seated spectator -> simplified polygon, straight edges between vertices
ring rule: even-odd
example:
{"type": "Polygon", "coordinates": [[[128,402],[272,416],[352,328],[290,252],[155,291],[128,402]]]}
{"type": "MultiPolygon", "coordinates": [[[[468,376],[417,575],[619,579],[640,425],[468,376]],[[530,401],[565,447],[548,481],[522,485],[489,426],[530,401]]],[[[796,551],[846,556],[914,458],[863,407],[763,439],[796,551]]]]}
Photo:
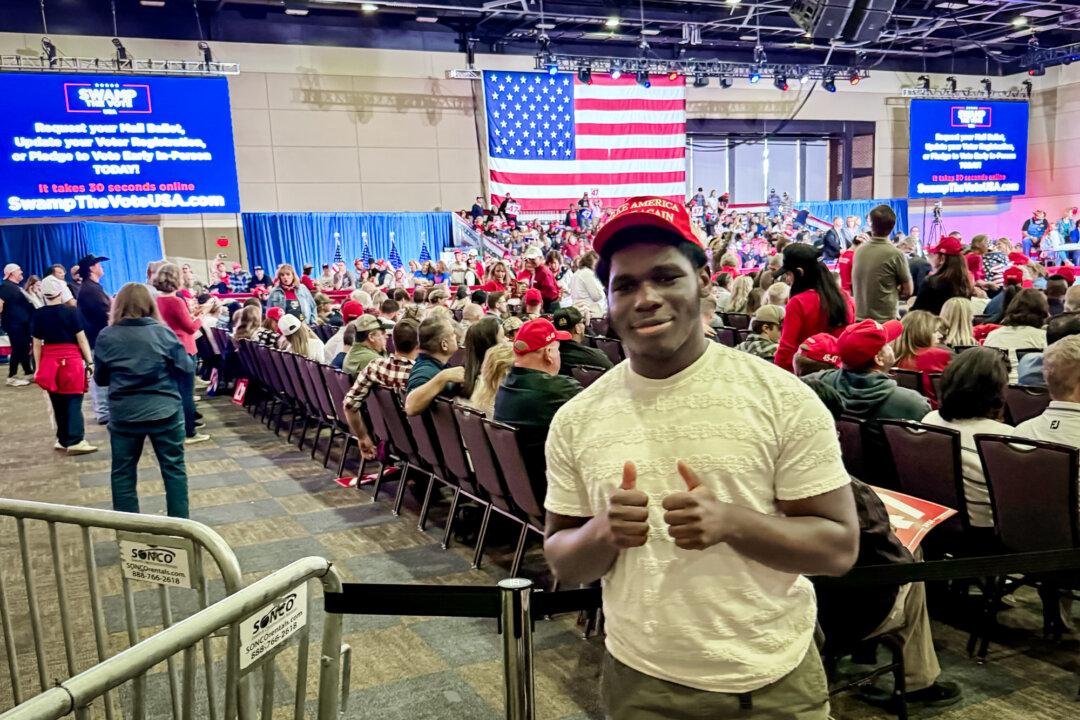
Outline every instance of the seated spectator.
{"type": "Polygon", "coordinates": [[[539,318],[543,310],[544,300],[539,290],[535,288],[531,288],[525,291],[523,299],[524,305],[524,311],[523,320],[526,321],[533,319],[539,318]]]}
{"type": "Polygon", "coordinates": [[[749,297],[751,292],[754,288],[754,283],[752,278],[748,275],[741,275],[733,281],[731,293],[724,304],[719,306],[720,312],[731,313],[744,313],[748,314],[753,311],[748,309],[749,297]]]}
{"type": "Polygon", "coordinates": [[[512,342],[516,339],[516,334],[522,326],[523,322],[521,318],[513,316],[505,317],[502,324],[507,341],[512,342]]]}
{"type": "Polygon", "coordinates": [[[518,441],[537,498],[545,497],[546,491],[544,448],[552,418],[562,405],[581,391],[582,387],[575,379],[558,374],[561,364],[559,341],[570,340],[572,336],[566,332],[558,331],[550,321],[542,318],[526,322],[518,332],[512,347],[516,356],[513,367],[496,394],[494,419],[518,429],[518,441]]]}
{"type": "Polygon", "coordinates": [[[228,284],[229,292],[235,294],[240,294],[248,292],[252,279],[239,262],[233,262],[232,269],[228,276],[228,284]]]}
{"type": "MultiPolygon", "coordinates": [[[[456,323],[456,328],[458,335],[459,344],[464,348],[466,335],[471,326],[485,317],[481,306],[469,303],[462,309],[462,318],[460,322],[456,323]]],[[[482,355],[478,361],[482,363],[482,355]]]]}
{"type": "Polygon", "coordinates": [[[387,334],[378,319],[372,315],[365,314],[350,323],[355,328],[356,334],[355,340],[342,365],[342,370],[354,378],[362,371],[369,362],[385,354],[387,343],[387,334]]]}
{"type": "MultiPolygon", "coordinates": [[[[366,310],[375,307],[372,294],[362,289],[356,289],[351,292],[349,296],[349,300],[360,304],[362,310],[366,310]]],[[[421,302],[424,297],[424,293],[421,293],[421,299],[416,302],[421,302]]]]}
{"type": "Polygon", "coordinates": [[[470,303],[483,307],[486,303],[488,292],[482,289],[478,289],[471,292],[469,297],[470,303]]]}
{"type": "Polygon", "coordinates": [[[1018,425],[1014,434],[1019,437],[1058,443],[1080,448],[1080,335],[1071,335],[1058,340],[1048,347],[1043,354],[1043,371],[1051,400],[1050,404],[1042,414],[1018,425]]]}
{"type": "Polygon", "coordinates": [[[262,266],[255,266],[253,269],[253,275],[248,284],[247,291],[250,292],[259,287],[267,289],[271,288],[273,284],[272,279],[266,275],[262,266]]]}
{"type": "Polygon", "coordinates": [[[1003,357],[998,351],[983,348],[971,348],[959,354],[945,371],[941,383],[940,407],[923,418],[922,423],[960,431],[962,469],[969,517],[972,527],[993,528],[991,506],[981,463],[974,438],[977,433],[1012,435],[1014,429],[1003,422],[1008,373],[1003,357]]]}
{"type": "Polygon", "coordinates": [[[454,292],[454,297],[450,305],[451,311],[460,311],[464,309],[466,305],[470,304],[468,286],[459,285],[454,292]]]}
{"type": "Polygon", "coordinates": [[[750,292],[747,301],[745,313],[752,316],[764,303],[764,292],[759,288],[754,287],[750,292]]]}
{"type": "Polygon", "coordinates": [[[859,233],[854,236],[851,246],[840,253],[838,260],[837,267],[841,288],[846,292],[850,294],[852,291],[852,267],[855,252],[858,246],[869,240],[869,236],[864,233],[859,233]]]}
{"type": "Polygon", "coordinates": [[[496,291],[488,294],[486,301],[486,307],[488,315],[493,315],[500,318],[505,318],[509,315],[509,311],[506,299],[506,293],[501,291],[496,291]]]}
{"type": "Polygon", "coordinates": [[[284,316],[284,310],[281,308],[272,308],[267,309],[265,317],[263,318],[261,327],[253,333],[252,340],[263,347],[272,348],[279,348],[283,342],[278,327],[278,321],[284,316]]]}
{"type": "Polygon", "coordinates": [[[321,292],[317,292],[314,297],[316,308],[316,317],[314,321],[314,325],[327,325],[339,327],[343,324],[343,319],[341,313],[335,309],[333,299],[321,292]]]}
{"type": "Polygon", "coordinates": [[[599,257],[594,251],[589,251],[580,256],[577,261],[577,269],[569,279],[569,301],[589,319],[603,317],[607,311],[607,301],[604,287],[597,278],[595,272],[595,267],[599,257]]]}
{"type": "Polygon", "coordinates": [[[783,319],[783,307],[776,305],[764,305],[756,311],[750,324],[750,333],[745,341],[737,345],[736,349],[773,362],[780,338],[783,319]]]}
{"type": "Polygon", "coordinates": [[[278,327],[286,342],[286,350],[319,363],[323,362],[324,343],[309,328],[293,315],[285,314],[278,322],[278,327]]]}
{"type": "Polygon", "coordinates": [[[344,363],[349,353],[356,342],[356,325],[351,322],[343,327],[341,346],[340,352],[339,350],[329,363],[335,369],[344,371],[343,369],[344,363]]]}
{"type": "Polygon", "coordinates": [[[481,367],[479,376],[474,386],[473,392],[468,398],[460,397],[455,401],[484,413],[487,417],[493,417],[495,401],[498,390],[513,366],[515,355],[511,344],[507,342],[501,342],[489,348],[485,354],[481,367]]]}
{"type": "Polygon", "coordinates": [[[233,315],[232,339],[234,346],[241,340],[253,340],[255,335],[259,330],[261,325],[262,319],[260,308],[255,306],[245,305],[233,315]]]}
{"type": "Polygon", "coordinates": [[[464,367],[459,366],[451,367],[447,364],[459,348],[453,322],[443,317],[431,317],[420,323],[418,330],[419,353],[409,376],[405,406],[406,413],[411,416],[422,414],[437,396],[457,397],[465,378],[464,367]]]}
{"type": "MultiPolygon", "coordinates": [[[[1080,312],[1066,312],[1051,318],[1047,325],[1046,336],[1048,346],[1067,336],[1080,335],[1080,312]]],[[[1020,360],[1018,364],[1018,384],[1033,386],[1046,386],[1043,370],[1043,353],[1027,353],[1020,360]]]]}
{"type": "Polygon", "coordinates": [[[838,369],[841,364],[838,350],[836,337],[829,333],[819,333],[804,340],[798,349],[794,357],[794,372],[796,376],[801,377],[828,370],[838,369]]]}
{"type": "Polygon", "coordinates": [[[362,304],[354,300],[349,300],[342,304],[341,309],[342,326],[330,339],[326,341],[324,351],[324,362],[331,363],[343,349],[344,332],[348,325],[354,320],[364,314],[364,308],[362,304]]]}
{"type": "Polygon", "coordinates": [[[360,408],[367,397],[373,384],[378,384],[394,391],[403,391],[406,386],[419,350],[418,339],[418,323],[411,319],[403,319],[396,324],[393,330],[394,351],[389,357],[376,357],[369,362],[357,376],[343,403],[343,408],[350,429],[359,440],[359,445],[362,456],[366,459],[373,459],[375,455],[375,445],[368,433],[360,413],[360,408]]]}
{"type": "Polygon", "coordinates": [[[765,304],[781,307],[785,307],[790,295],[790,287],[787,283],[781,282],[772,282],[768,287],[765,294],[765,304]]]}
{"type": "Polygon", "coordinates": [[[1016,355],[1016,348],[1045,348],[1047,340],[1045,326],[1049,313],[1046,297],[1039,291],[1031,288],[1026,288],[1019,291],[1007,306],[1001,324],[1004,326],[994,330],[987,335],[983,344],[986,347],[1004,348],[1008,350],[1010,363],[1010,383],[1016,383],[1018,379],[1018,365],[1016,355]]]}
{"type": "Polygon", "coordinates": [[[944,304],[940,315],[941,335],[941,344],[947,347],[954,348],[961,346],[972,346],[977,344],[972,332],[973,324],[973,311],[970,303],[959,297],[948,299],[944,304]]]}
{"type": "MultiPolygon", "coordinates": [[[[484,359],[489,348],[501,343],[505,343],[505,335],[501,323],[497,318],[480,316],[476,321],[469,325],[462,344],[464,351],[464,379],[459,396],[467,398],[472,396],[479,378],[484,359]]],[[[478,306],[470,305],[469,307],[479,310],[478,306]]]]}
{"type": "Polygon", "coordinates": [[[1065,312],[1065,299],[1069,289],[1069,284],[1065,277],[1058,275],[1051,275],[1047,280],[1045,291],[1048,303],[1049,313],[1051,317],[1058,315],[1065,312]]]}
{"type": "MultiPolygon", "coordinates": [[[[836,588],[820,584],[816,587],[819,625],[826,634],[826,644],[845,647],[862,639],[871,639],[887,633],[895,633],[901,640],[905,674],[905,702],[941,706],[958,702],[961,689],[953,682],[938,682],[940,667],[933,644],[924,582],[900,585],[876,585],[860,588],[836,588]]],[[[859,554],[854,567],[912,563],[915,559],[893,532],[888,513],[881,499],[869,485],[852,477],[851,481],[859,522],[859,554]]],[[[811,387],[830,411],[834,419],[839,419],[844,410],[842,400],[832,389],[816,380],[806,380],[807,385],[811,387]]],[[[874,700],[877,689],[872,686],[863,690],[864,696],[874,700]]]]}
{"type": "Polygon", "coordinates": [[[585,320],[581,311],[575,306],[558,309],[553,315],[553,323],[556,329],[568,333],[571,337],[567,340],[561,340],[559,348],[561,361],[560,374],[570,376],[572,367],[586,366],[610,369],[613,365],[605,353],[585,344],[585,320]]]}
{"type": "Polygon", "coordinates": [[[922,372],[923,392],[932,402],[936,401],[929,375],[943,372],[953,358],[953,352],[939,344],[940,335],[939,331],[940,323],[938,316],[922,310],[911,310],[902,319],[903,332],[894,345],[896,360],[895,368],[922,372]]]}

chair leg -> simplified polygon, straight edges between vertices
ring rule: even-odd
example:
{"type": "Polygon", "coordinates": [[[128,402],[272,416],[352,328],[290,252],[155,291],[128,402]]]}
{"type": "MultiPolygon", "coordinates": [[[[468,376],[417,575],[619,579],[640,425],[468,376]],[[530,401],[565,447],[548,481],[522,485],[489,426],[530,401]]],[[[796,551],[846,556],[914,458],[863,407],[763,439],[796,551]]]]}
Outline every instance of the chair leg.
{"type": "Polygon", "coordinates": [[[385,471],[387,468],[387,463],[380,463],[380,467],[375,479],[372,494],[372,503],[374,504],[377,500],[378,493],[385,471]]]}
{"type": "Polygon", "coordinates": [[[424,532],[425,528],[428,510],[432,493],[436,484],[436,476],[432,473],[429,478],[428,484],[422,504],[418,521],[418,529],[424,532]]]}
{"type": "Polygon", "coordinates": [[[325,422],[320,418],[317,422],[311,448],[310,458],[314,460],[322,430],[325,426],[325,422]]]}
{"type": "Polygon", "coordinates": [[[528,530],[528,524],[523,523],[517,546],[511,568],[511,577],[515,579],[518,575],[524,554],[528,530]]]}
{"type": "Polygon", "coordinates": [[[399,516],[407,483],[407,478],[408,472],[411,468],[410,463],[406,461],[402,469],[398,487],[396,493],[394,505],[392,515],[399,516]]]}
{"type": "Polygon", "coordinates": [[[298,447],[299,450],[303,450],[306,438],[306,434],[309,428],[310,424],[310,419],[307,415],[303,415],[303,423],[300,437],[298,447]]]}
{"type": "Polygon", "coordinates": [[[342,477],[344,471],[344,467],[348,456],[349,449],[353,441],[353,438],[350,434],[346,433],[345,438],[345,443],[343,447],[341,457],[340,456],[337,472],[337,477],[342,477]]]}
{"type": "Polygon", "coordinates": [[[455,487],[453,497],[450,506],[442,543],[441,546],[443,550],[448,549],[450,543],[452,527],[456,514],[458,504],[460,497],[461,491],[459,487],[455,487]]]}
{"type": "Polygon", "coordinates": [[[492,507],[489,503],[485,508],[480,527],[472,567],[476,569],[480,568],[483,554],[484,546],[486,539],[486,534],[492,512],[492,507]]]}
{"type": "Polygon", "coordinates": [[[336,440],[338,430],[331,424],[329,427],[330,431],[330,435],[324,456],[322,463],[324,468],[328,466],[329,460],[335,439],[336,440]]]}
{"type": "Polygon", "coordinates": [[[891,639],[885,643],[892,654],[894,687],[893,696],[894,708],[897,712],[898,720],[908,720],[908,715],[906,699],[906,691],[905,668],[903,656],[903,649],[899,642],[894,641],[891,639]]]}

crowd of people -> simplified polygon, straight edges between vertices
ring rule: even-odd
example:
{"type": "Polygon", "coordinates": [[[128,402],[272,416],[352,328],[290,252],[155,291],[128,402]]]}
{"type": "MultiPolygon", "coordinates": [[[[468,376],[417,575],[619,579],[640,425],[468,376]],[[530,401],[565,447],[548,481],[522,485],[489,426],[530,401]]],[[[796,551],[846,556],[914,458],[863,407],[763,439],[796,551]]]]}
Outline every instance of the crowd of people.
{"type": "MultiPolygon", "coordinates": [[[[962,440],[965,493],[971,525],[992,536],[993,518],[973,436],[988,432],[1080,445],[1080,286],[1070,265],[1047,272],[1061,239],[1077,232],[1070,213],[1053,226],[1036,215],[1016,239],[950,234],[926,249],[915,234],[897,237],[893,209],[880,205],[865,218],[839,218],[824,232],[799,227],[791,197],[771,194],[766,213],[731,212],[727,196],[699,191],[684,204],[644,197],[602,211],[586,195],[557,223],[519,220],[511,197],[489,209],[479,197],[469,216],[491,246],[453,250],[441,260],[394,267],[385,260],[321,266],[280,264],[271,274],[218,258],[206,283],[187,264],[151,263],[145,283],[126,283],[112,299],[100,285],[107,258],[87,255],[69,273],[57,264],[39,281],[9,263],[0,290],[0,323],[11,345],[8,387],[36,384],[47,393],[56,422],[56,449],[72,455],[96,451],[85,439],[82,403],[89,392],[93,417],[110,431],[113,507],[138,513],[137,464],[148,437],[165,479],[168,514],[188,516],[185,447],[204,441],[198,393],[210,383],[196,375],[202,343],[226,356],[217,332],[335,366],[353,379],[342,410],[366,460],[380,453],[360,410],[374,385],[402,392],[407,415],[422,415],[437,396],[454,399],[516,429],[533,487],[547,509],[546,559],[560,580],[571,585],[604,579],[607,638],[603,693],[612,717],[628,717],[629,708],[714,707],[721,714],[732,696],[761,709],[799,705],[816,718],[827,703],[813,634],[815,605],[807,575],[842,575],[854,564],[916,561],[893,537],[879,499],[844,470],[834,422],[841,414],[866,420],[905,419],[958,430],[962,440]],[[1004,422],[1004,394],[1009,383],[1046,386],[1052,401],[1043,415],[1013,427],[1004,422]],[[628,361],[616,365],[590,342],[596,320],[621,344],[628,361]],[[920,372],[921,392],[897,385],[896,370],[920,372]],[[585,390],[572,372],[583,367],[604,374],[585,390]],[[740,319],[733,349],[716,340],[740,319]],[[717,632],[693,630],[703,617],[717,632]]],[[[959,699],[959,687],[939,679],[922,586],[893,587],[873,617],[863,607],[846,611],[866,637],[902,629],[910,701],[943,704],[959,699]]]]}

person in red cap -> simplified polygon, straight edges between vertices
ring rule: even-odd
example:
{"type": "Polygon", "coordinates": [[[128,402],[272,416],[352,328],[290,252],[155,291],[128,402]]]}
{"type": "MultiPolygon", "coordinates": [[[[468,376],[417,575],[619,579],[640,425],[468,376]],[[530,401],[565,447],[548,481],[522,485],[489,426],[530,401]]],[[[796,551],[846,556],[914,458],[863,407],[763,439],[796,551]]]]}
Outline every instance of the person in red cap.
{"type": "Polygon", "coordinates": [[[271,307],[266,310],[266,314],[259,329],[255,331],[252,337],[252,341],[264,347],[271,348],[279,348],[281,339],[278,329],[278,322],[284,314],[284,310],[280,307],[271,307]]]}
{"type": "Polygon", "coordinates": [[[344,348],[344,333],[350,323],[364,314],[364,308],[361,302],[353,300],[348,300],[341,305],[342,325],[334,335],[325,343],[324,358],[326,363],[331,363],[344,348]]]}
{"type": "Polygon", "coordinates": [[[543,312],[550,313],[557,309],[561,292],[556,280],[549,267],[545,264],[543,252],[537,246],[529,246],[523,254],[524,268],[517,276],[517,280],[526,284],[529,288],[539,290],[543,303],[543,312]]]}
{"type": "Polygon", "coordinates": [[[940,242],[929,250],[933,272],[923,284],[911,308],[913,310],[924,310],[938,316],[945,302],[952,297],[970,298],[974,293],[972,278],[963,255],[963,245],[959,239],[951,235],[942,238],[940,242]]]}
{"type": "Polygon", "coordinates": [[[559,374],[561,366],[560,341],[572,340],[572,334],[558,330],[546,317],[526,321],[518,331],[512,344],[515,356],[514,365],[498,390],[495,398],[494,419],[516,428],[518,432],[518,440],[531,481],[538,498],[543,497],[546,489],[544,448],[552,418],[565,403],[582,391],[581,385],[571,377],[559,374]]]}
{"type": "Polygon", "coordinates": [[[530,288],[524,292],[523,298],[525,319],[534,319],[539,318],[543,310],[544,302],[540,291],[535,288],[530,288]]]}
{"type": "Polygon", "coordinates": [[[601,676],[606,717],[614,719],[753,716],[827,718],[827,686],[813,637],[816,603],[806,574],[842,575],[854,564],[859,524],[831,416],[810,389],[791,374],[745,353],[706,340],[700,318],[701,302],[710,292],[704,247],[683,204],[657,197],[636,197],[621,205],[597,232],[598,276],[608,289],[610,323],[622,341],[627,358],[562,407],[553,419],[547,442],[546,557],[558,580],[567,585],[603,580],[607,651],[601,676]]]}
{"type": "Polygon", "coordinates": [[[794,369],[795,375],[800,377],[821,371],[839,368],[841,363],[838,352],[837,338],[829,333],[821,333],[808,337],[799,347],[794,359],[794,369]]]}

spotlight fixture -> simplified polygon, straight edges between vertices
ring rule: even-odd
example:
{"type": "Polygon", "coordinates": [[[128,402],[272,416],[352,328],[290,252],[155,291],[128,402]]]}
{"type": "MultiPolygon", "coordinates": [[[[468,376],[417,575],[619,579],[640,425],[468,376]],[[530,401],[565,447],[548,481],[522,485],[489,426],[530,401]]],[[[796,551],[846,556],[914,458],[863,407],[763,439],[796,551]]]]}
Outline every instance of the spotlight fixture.
{"type": "Polygon", "coordinates": [[[679,76],[679,72],[676,70],[670,70],[667,75],[668,81],[673,81],[677,80],[679,76]]]}
{"type": "Polygon", "coordinates": [[[957,80],[954,76],[950,76],[946,78],[946,88],[949,93],[956,93],[957,89],[957,80]]]}
{"type": "Polygon", "coordinates": [[[709,80],[708,76],[702,75],[695,75],[693,79],[693,87],[698,88],[703,88],[709,86],[709,80]]]}
{"type": "Polygon", "coordinates": [[[786,77],[782,75],[778,75],[774,77],[773,83],[776,88],[781,91],[786,92],[789,88],[788,82],[786,77]]]}
{"type": "Polygon", "coordinates": [[[1024,89],[1026,96],[1030,99],[1032,93],[1033,83],[1029,80],[1024,80],[1021,84],[1024,89]]]}
{"type": "Polygon", "coordinates": [[[760,71],[755,68],[750,72],[748,80],[752,84],[756,84],[760,81],[761,77],[760,71]]]}
{"type": "Polygon", "coordinates": [[[616,16],[611,16],[606,19],[605,23],[605,27],[613,30],[619,27],[620,23],[620,18],[616,16]]]}
{"type": "Polygon", "coordinates": [[[857,85],[861,80],[858,70],[852,70],[850,73],[848,78],[851,85],[857,85]]]}
{"type": "Polygon", "coordinates": [[[559,68],[557,63],[549,59],[546,65],[546,70],[549,75],[553,76],[558,73],[559,68]]]}
{"type": "Polygon", "coordinates": [[[57,48],[47,36],[42,37],[41,44],[45,59],[47,60],[51,67],[55,62],[57,54],[57,48]]]}
{"type": "Polygon", "coordinates": [[[1011,20],[1011,24],[1015,27],[1022,27],[1027,25],[1028,21],[1027,17],[1021,16],[1017,16],[1011,20]]]}
{"type": "Polygon", "coordinates": [[[112,42],[116,50],[116,59],[118,65],[123,62],[128,60],[129,56],[127,51],[120,39],[113,37],[112,42]]]}
{"type": "Polygon", "coordinates": [[[804,70],[801,74],[800,79],[800,84],[805,84],[809,82],[811,78],[809,71],[804,70]]]}
{"type": "Polygon", "coordinates": [[[823,74],[822,79],[822,85],[823,89],[830,93],[836,93],[835,74],[831,71],[823,74]]]}
{"type": "Polygon", "coordinates": [[[140,5],[146,7],[165,7],[165,0],[140,0],[140,5]]]}
{"type": "Polygon", "coordinates": [[[379,8],[376,4],[368,2],[361,4],[361,11],[366,14],[369,14],[377,12],[379,8]]]}
{"type": "Polygon", "coordinates": [[[984,91],[989,97],[992,93],[992,83],[989,78],[985,78],[980,81],[984,91]]]}
{"type": "Polygon", "coordinates": [[[918,77],[919,86],[923,90],[930,90],[930,78],[926,75],[922,75],[918,77]]]}
{"type": "Polygon", "coordinates": [[[580,82],[587,85],[591,85],[592,83],[591,67],[583,65],[578,68],[577,72],[577,76],[580,82]]]}
{"type": "Polygon", "coordinates": [[[303,0],[284,0],[284,11],[286,15],[295,16],[307,16],[309,13],[309,9],[303,0]]]}
{"type": "Polygon", "coordinates": [[[1031,68],[1028,72],[1029,76],[1045,76],[1045,66],[1041,65],[1031,68]]]}
{"type": "Polygon", "coordinates": [[[619,65],[614,65],[610,73],[610,77],[615,80],[617,80],[621,78],[622,73],[621,69],[619,65]]]}
{"type": "Polygon", "coordinates": [[[636,74],[636,79],[637,83],[646,88],[651,88],[651,81],[648,72],[645,70],[639,70],[636,74]]]}
{"type": "Polygon", "coordinates": [[[207,42],[203,41],[199,41],[197,47],[201,52],[203,56],[204,65],[209,66],[213,61],[213,57],[211,49],[207,42]]]}

